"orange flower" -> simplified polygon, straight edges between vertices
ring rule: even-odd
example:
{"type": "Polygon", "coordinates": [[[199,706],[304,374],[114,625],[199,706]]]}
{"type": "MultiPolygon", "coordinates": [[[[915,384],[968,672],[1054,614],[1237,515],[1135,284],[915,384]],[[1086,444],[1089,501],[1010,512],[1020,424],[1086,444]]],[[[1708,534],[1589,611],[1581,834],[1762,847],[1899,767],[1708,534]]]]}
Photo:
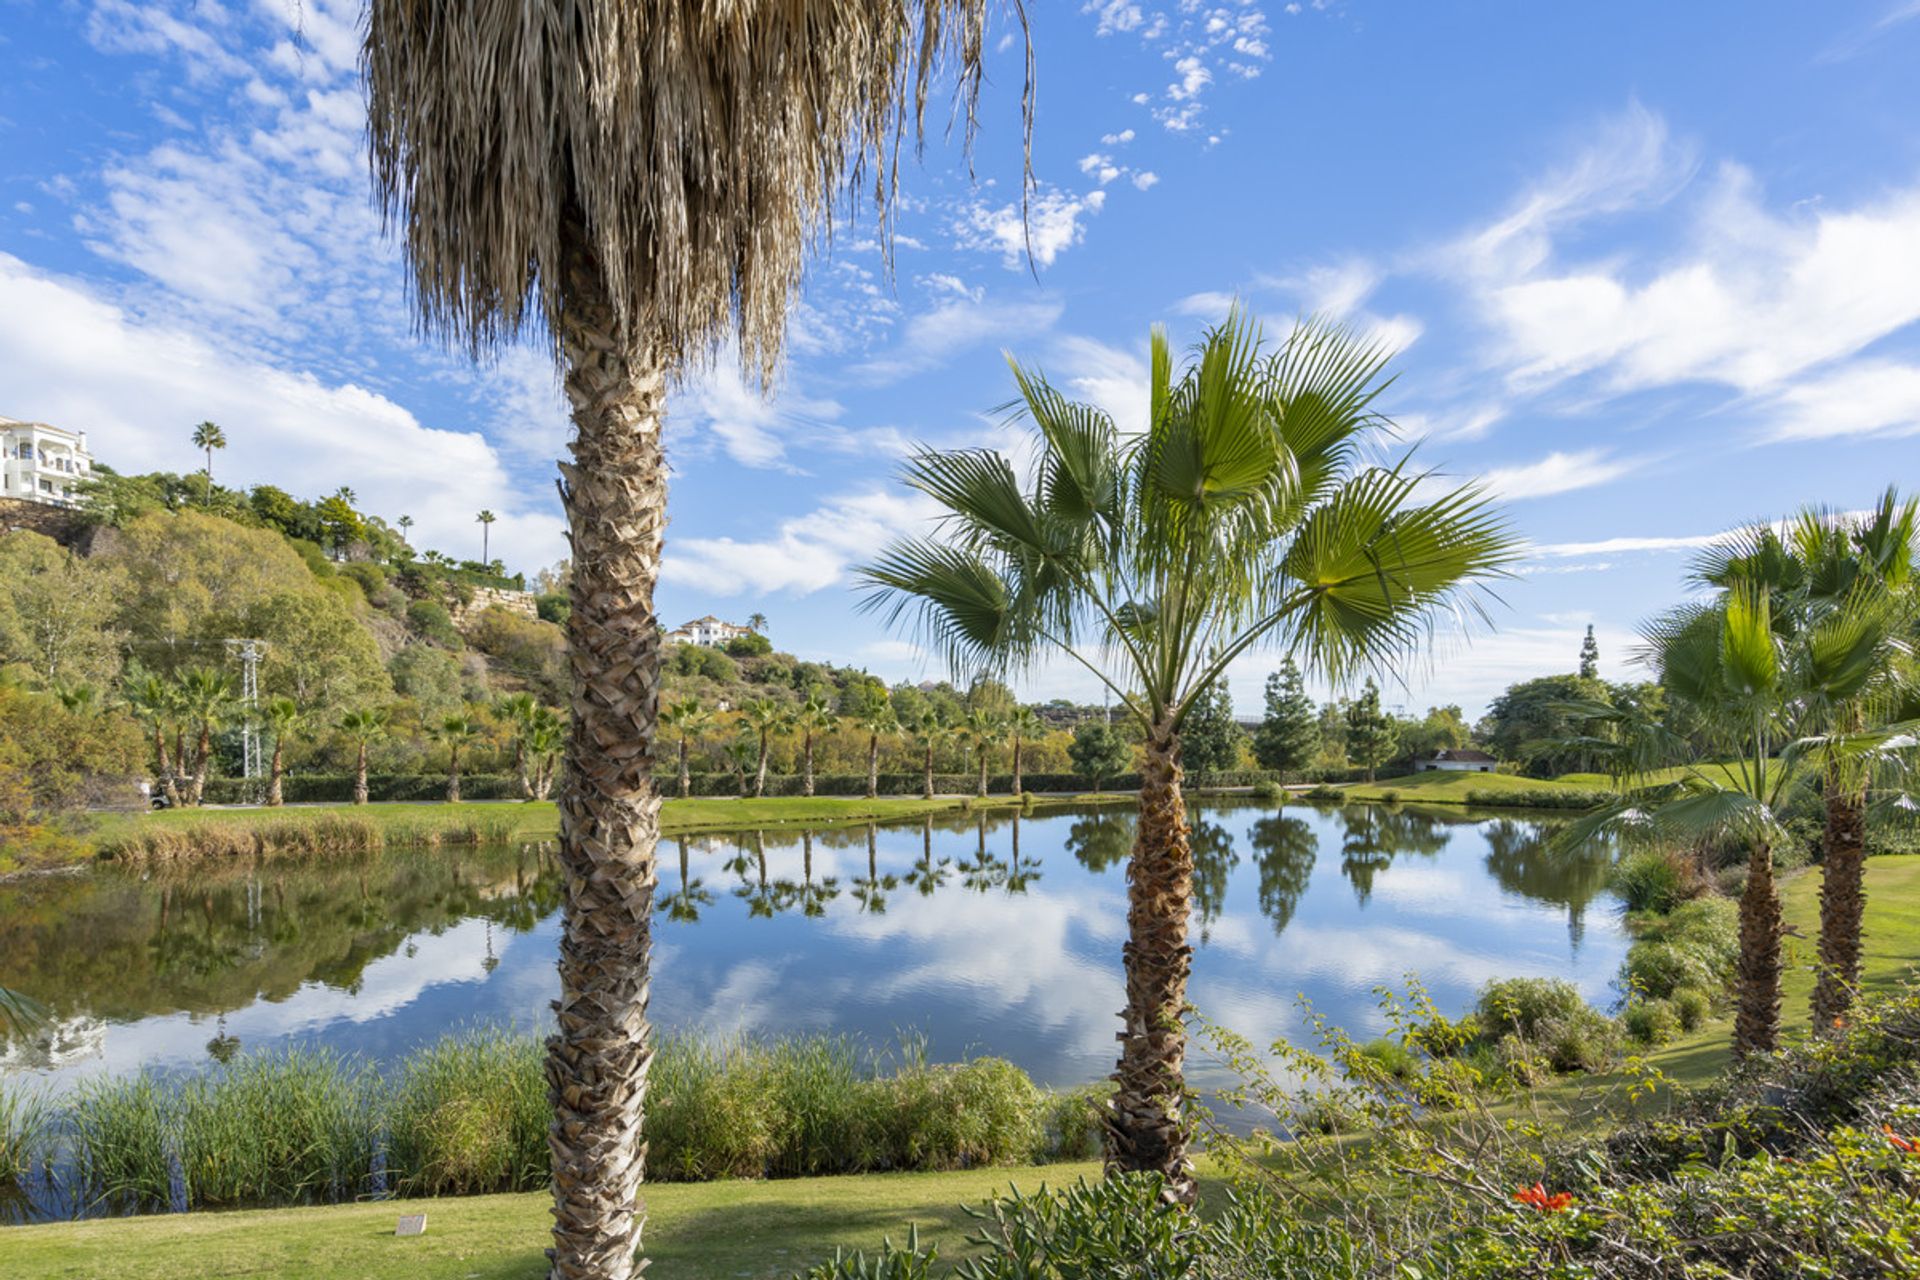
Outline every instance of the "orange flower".
{"type": "Polygon", "coordinates": [[[1920,1154],[1920,1136],[1903,1136],[1899,1134],[1888,1124],[1882,1124],[1883,1132],[1895,1149],[1905,1154],[1920,1154]]]}
{"type": "Polygon", "coordinates": [[[1836,1016],[1832,1021],[1833,1028],[1838,1029],[1843,1029],[1847,1024],[1846,1020],[1844,1016],[1836,1016]]]}
{"type": "Polygon", "coordinates": [[[1524,1188],[1514,1193],[1513,1200],[1541,1212],[1553,1213],[1562,1211],[1573,1203],[1572,1194],[1565,1192],[1555,1193],[1550,1195],[1546,1192],[1542,1183],[1537,1182],[1531,1186],[1524,1188]]]}

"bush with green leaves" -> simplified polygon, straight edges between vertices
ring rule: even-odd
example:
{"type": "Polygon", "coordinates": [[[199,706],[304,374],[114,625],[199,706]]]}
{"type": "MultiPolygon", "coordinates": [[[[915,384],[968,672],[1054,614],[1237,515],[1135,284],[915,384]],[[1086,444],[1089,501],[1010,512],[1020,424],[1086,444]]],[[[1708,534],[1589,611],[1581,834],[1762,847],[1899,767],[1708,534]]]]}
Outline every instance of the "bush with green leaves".
{"type": "Polygon", "coordinates": [[[1689,895],[1690,886],[1688,873],[1675,856],[1663,849],[1639,849],[1628,853],[1615,864],[1608,883],[1630,912],[1650,912],[1663,914],[1672,910],[1689,895]]]}
{"type": "Polygon", "coordinates": [[[1655,998],[1632,1000],[1621,1012],[1620,1021],[1628,1037],[1638,1044],[1651,1047],[1667,1043],[1676,1037],[1682,1029],[1682,1023],[1674,1005],[1666,999],[1655,998]]]}

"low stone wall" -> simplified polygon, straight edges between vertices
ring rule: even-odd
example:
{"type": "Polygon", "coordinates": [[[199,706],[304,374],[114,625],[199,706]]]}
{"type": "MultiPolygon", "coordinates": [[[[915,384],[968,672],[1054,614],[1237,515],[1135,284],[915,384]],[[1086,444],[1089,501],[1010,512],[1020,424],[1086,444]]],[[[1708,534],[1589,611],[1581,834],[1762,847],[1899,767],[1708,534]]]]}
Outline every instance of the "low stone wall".
{"type": "Polygon", "coordinates": [[[450,613],[456,626],[464,629],[473,619],[490,607],[498,607],[531,619],[538,617],[534,594],[529,592],[480,587],[473,588],[471,601],[463,605],[456,601],[450,608],[450,613]]]}

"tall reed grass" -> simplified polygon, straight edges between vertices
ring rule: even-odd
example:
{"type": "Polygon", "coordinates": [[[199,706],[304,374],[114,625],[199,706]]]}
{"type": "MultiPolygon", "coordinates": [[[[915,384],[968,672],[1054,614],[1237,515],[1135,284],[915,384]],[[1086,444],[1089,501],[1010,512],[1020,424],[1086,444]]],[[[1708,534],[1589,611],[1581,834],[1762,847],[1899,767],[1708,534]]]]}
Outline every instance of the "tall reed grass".
{"type": "Polygon", "coordinates": [[[50,1153],[51,1135],[51,1112],[42,1093],[0,1085],[0,1199],[16,1195],[30,1172],[43,1163],[50,1153]]]}
{"type": "Polygon", "coordinates": [[[506,843],[516,838],[522,821],[517,815],[456,813],[442,817],[423,815],[384,819],[329,813],[316,814],[212,818],[190,823],[162,825],[142,823],[139,829],[104,838],[98,849],[102,856],[139,865],[196,859],[283,855],[335,855],[372,853],[387,849],[506,843]]]}
{"type": "MultiPolygon", "coordinates": [[[[333,1202],[379,1194],[454,1195],[537,1189],[547,1184],[549,1111],[541,1039],[485,1026],[449,1035],[386,1069],[324,1050],[245,1054],[202,1075],[175,1078],[149,1073],[85,1082],[51,1111],[22,1112],[24,1135],[66,1134],[55,1166],[78,1190],[70,1199],[94,1213],[333,1202]]],[[[778,1039],[667,1038],[652,1066],[645,1128],[651,1179],[681,1181],[1003,1165],[1088,1157],[1098,1149],[1097,1109],[1103,1089],[1049,1093],[1004,1059],[933,1065],[915,1045],[883,1052],[851,1036],[800,1036],[778,1039]]],[[[8,1139],[4,1096],[0,1096],[0,1143],[8,1139]]]]}

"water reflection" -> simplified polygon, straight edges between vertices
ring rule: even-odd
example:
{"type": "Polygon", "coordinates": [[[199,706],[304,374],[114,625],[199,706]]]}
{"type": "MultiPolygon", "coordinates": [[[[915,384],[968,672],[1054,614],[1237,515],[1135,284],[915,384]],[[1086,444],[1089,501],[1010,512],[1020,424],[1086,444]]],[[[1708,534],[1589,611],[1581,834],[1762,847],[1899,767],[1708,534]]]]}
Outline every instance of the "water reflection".
{"type": "MultiPolygon", "coordinates": [[[[655,1015],[663,1026],[730,1031],[845,1030],[888,1041],[909,1027],[929,1035],[935,1054],[1003,1053],[1052,1084],[1095,1079],[1109,1070],[1126,907],[1124,868],[1136,827],[1129,809],[1047,813],[985,812],[817,832],[770,829],[673,840],[665,849],[657,898],[655,1015]]],[[[426,851],[323,863],[226,864],[142,879],[113,871],[0,885],[0,982],[48,1003],[57,1021],[33,1042],[6,1045],[0,1069],[43,1073],[58,1083],[93,1071],[224,1062],[237,1051],[316,1042],[384,1059],[475,1019],[543,1024],[554,992],[562,879],[549,849],[426,851]]],[[[1605,859],[1567,862],[1547,855],[1532,824],[1403,808],[1205,807],[1193,815],[1195,957],[1191,998],[1210,1015],[1260,1039],[1297,1032],[1296,992],[1360,1034],[1373,1029],[1372,988],[1417,969],[1444,1006],[1460,1007],[1493,975],[1565,974],[1600,998],[1624,949],[1615,913],[1604,909],[1605,859]]]]}

